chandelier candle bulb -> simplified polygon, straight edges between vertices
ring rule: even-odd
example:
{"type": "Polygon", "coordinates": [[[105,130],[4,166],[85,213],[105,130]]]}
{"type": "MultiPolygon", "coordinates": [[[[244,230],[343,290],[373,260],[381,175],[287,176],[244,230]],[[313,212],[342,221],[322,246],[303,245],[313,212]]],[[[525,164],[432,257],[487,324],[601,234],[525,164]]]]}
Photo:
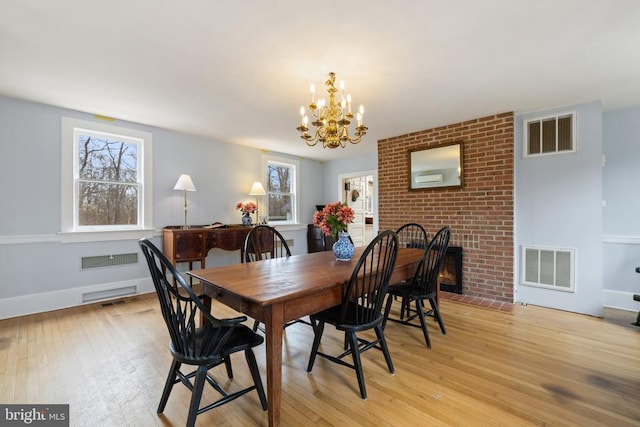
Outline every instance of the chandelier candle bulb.
{"type": "Polygon", "coordinates": [[[315,88],[314,84],[311,84],[310,88],[311,98],[311,104],[314,104],[315,100],[315,96],[314,98],[315,92],[315,88]]]}

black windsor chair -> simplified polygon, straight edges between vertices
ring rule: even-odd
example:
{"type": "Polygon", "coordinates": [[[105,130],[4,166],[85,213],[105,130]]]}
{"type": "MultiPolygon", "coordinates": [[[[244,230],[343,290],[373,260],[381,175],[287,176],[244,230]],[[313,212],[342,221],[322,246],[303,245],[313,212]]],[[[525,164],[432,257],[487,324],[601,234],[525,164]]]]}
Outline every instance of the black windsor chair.
{"type": "Polygon", "coordinates": [[[389,297],[386,304],[384,318],[383,329],[388,319],[405,325],[422,328],[427,347],[432,348],[424,316],[432,315],[438,323],[443,334],[447,334],[436,299],[438,282],[438,277],[442,268],[449,242],[451,232],[449,227],[443,227],[436,234],[426,248],[413,278],[407,281],[396,283],[390,286],[388,291],[389,297]],[[391,306],[393,301],[393,297],[399,297],[402,302],[401,314],[407,309],[407,318],[396,319],[389,317],[391,306]],[[424,300],[429,301],[431,309],[425,310],[424,300]],[[415,317],[419,318],[421,324],[410,323],[415,317]],[[410,309],[411,301],[415,301],[415,310],[410,309]]]}
{"type": "Polygon", "coordinates": [[[147,239],[141,239],[139,245],[146,259],[160,304],[161,311],[170,336],[170,350],[173,360],[157,410],[158,415],[163,412],[174,384],[181,383],[190,389],[192,393],[186,426],[194,426],[197,415],[229,402],[251,391],[256,390],[263,410],[267,411],[267,401],[255,357],[252,348],[263,343],[263,338],[240,323],[246,320],[245,316],[228,319],[217,319],[206,310],[202,302],[183,278],[155,245],[147,239]],[[225,391],[218,382],[209,375],[209,370],[224,362],[229,379],[233,378],[230,355],[243,350],[253,381],[253,385],[230,394],[225,391]],[[200,403],[205,381],[223,396],[216,401],[201,408],[200,403]],[[180,372],[183,365],[198,366],[194,371],[187,374],[180,372]],[[203,319],[203,326],[197,327],[198,318],[203,319]]]}
{"type": "MultiPolygon", "coordinates": [[[[283,236],[273,227],[266,225],[257,225],[246,236],[243,249],[245,262],[252,262],[276,258],[288,257],[292,255],[287,243],[283,236]]],[[[297,319],[283,325],[285,328],[295,323],[302,323],[310,325],[312,324],[301,319],[297,319]]],[[[253,330],[257,331],[259,327],[259,322],[254,320],[253,330]]]]}
{"type": "MultiPolygon", "coordinates": [[[[396,234],[398,235],[399,245],[400,248],[410,248],[425,249],[429,242],[428,234],[424,228],[420,224],[414,223],[407,223],[396,229],[396,234]]],[[[406,311],[408,314],[409,306],[409,300],[402,300],[400,314],[400,318],[403,319],[406,311]]],[[[390,286],[394,286],[396,284],[390,284],[390,286]]]]}
{"type": "Polygon", "coordinates": [[[355,370],[362,399],[367,399],[366,390],[360,354],[365,351],[375,347],[383,352],[390,373],[394,373],[393,363],[384,337],[382,308],[390,277],[394,268],[398,247],[397,235],[392,231],[388,230],[377,235],[367,247],[357,262],[348,284],[344,289],[341,304],[311,315],[311,320],[316,325],[313,331],[315,335],[307,370],[311,373],[317,354],[331,361],[355,370]],[[345,351],[336,357],[318,351],[326,322],[332,324],[337,330],[345,332],[345,351]],[[374,328],[377,339],[372,342],[357,337],[356,333],[374,328]],[[351,353],[353,364],[342,359],[351,353]]]}

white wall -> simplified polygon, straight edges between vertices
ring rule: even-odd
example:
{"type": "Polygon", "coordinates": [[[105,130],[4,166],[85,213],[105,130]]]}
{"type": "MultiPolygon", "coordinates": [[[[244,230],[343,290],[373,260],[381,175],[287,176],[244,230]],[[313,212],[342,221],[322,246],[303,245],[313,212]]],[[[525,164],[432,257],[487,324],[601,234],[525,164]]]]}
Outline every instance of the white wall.
{"type": "MultiPolygon", "coordinates": [[[[83,291],[133,284],[144,290],[151,291],[148,271],[141,256],[135,265],[80,271],[81,256],[138,252],[137,240],[83,243],[60,243],[57,235],[61,225],[61,160],[60,121],[63,116],[95,121],[94,115],[0,96],[0,272],[0,318],[79,304],[78,295],[83,291]]],[[[160,246],[160,229],[166,225],[178,225],[183,223],[183,193],[172,189],[181,173],[191,174],[197,191],[188,193],[189,224],[206,224],[216,221],[227,223],[240,223],[240,213],[234,209],[237,202],[254,199],[247,195],[252,183],[261,178],[262,154],[260,150],[228,144],[164,129],[116,120],[113,125],[147,131],[153,133],[153,185],[155,241],[160,246]]],[[[315,203],[323,198],[323,163],[301,159],[301,226],[282,230],[285,237],[294,239],[293,253],[306,253],[306,218],[311,218],[315,203]]],[[[213,249],[207,260],[208,266],[237,262],[240,253],[213,249]]],[[[183,271],[187,265],[179,264],[183,271]]]]}
{"type": "Polygon", "coordinates": [[[632,300],[632,293],[640,293],[640,274],[635,272],[635,268],[640,266],[640,108],[606,113],[603,126],[605,163],[603,178],[604,196],[606,203],[603,216],[604,220],[603,241],[605,305],[636,310],[640,309],[640,305],[632,300]]]}

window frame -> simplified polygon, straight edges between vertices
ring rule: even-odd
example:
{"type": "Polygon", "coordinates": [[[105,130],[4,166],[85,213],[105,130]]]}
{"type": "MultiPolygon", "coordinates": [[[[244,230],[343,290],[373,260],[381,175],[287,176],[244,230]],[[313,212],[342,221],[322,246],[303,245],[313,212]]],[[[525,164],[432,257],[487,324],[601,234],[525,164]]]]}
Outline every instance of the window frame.
{"type": "Polygon", "coordinates": [[[152,196],[153,192],[152,179],[152,147],[153,139],[151,133],[135,129],[121,127],[108,124],[66,117],[62,117],[61,122],[61,208],[61,230],[60,234],[62,242],[71,242],[137,239],[143,237],[152,237],[154,229],[152,222],[152,196]],[[78,157],[77,135],[79,131],[91,135],[99,135],[120,138],[128,142],[138,142],[138,171],[137,184],[139,188],[138,211],[138,225],[102,225],[82,226],[78,225],[78,157]]]}
{"type": "Polygon", "coordinates": [[[272,220],[269,216],[268,220],[268,224],[273,226],[284,225],[299,225],[300,209],[299,203],[300,195],[300,162],[297,160],[281,156],[267,155],[262,155],[262,175],[265,179],[266,203],[265,201],[267,215],[269,211],[269,192],[268,173],[267,173],[269,164],[277,164],[284,165],[294,168],[292,187],[294,192],[290,193],[293,199],[292,218],[289,220],[272,220]]]}
{"type": "MultiPolygon", "coordinates": [[[[523,158],[531,158],[543,156],[573,153],[577,152],[577,110],[566,110],[553,114],[547,114],[538,116],[534,116],[523,120],[523,158]],[[542,130],[542,122],[551,119],[555,119],[556,123],[555,129],[556,135],[556,148],[554,151],[535,153],[530,153],[529,140],[529,124],[533,122],[540,122],[542,130]],[[558,132],[558,127],[557,123],[559,118],[565,117],[566,116],[571,116],[571,146],[572,146],[571,150],[564,150],[558,151],[558,142],[557,138],[558,132]]],[[[544,142],[541,139],[541,148],[544,142]]]]}

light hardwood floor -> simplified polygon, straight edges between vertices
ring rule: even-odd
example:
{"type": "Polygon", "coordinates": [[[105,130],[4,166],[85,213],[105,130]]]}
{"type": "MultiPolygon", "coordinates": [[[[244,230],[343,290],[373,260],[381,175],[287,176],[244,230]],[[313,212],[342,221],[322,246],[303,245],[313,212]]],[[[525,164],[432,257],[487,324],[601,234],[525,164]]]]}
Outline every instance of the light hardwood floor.
{"type": "MultiPolygon", "coordinates": [[[[547,425],[558,426],[640,426],[640,329],[629,325],[636,315],[627,312],[613,321],[517,304],[510,313],[443,300],[441,306],[448,334],[443,337],[432,319],[429,324],[434,348],[426,349],[420,330],[389,322],[386,333],[396,370],[395,376],[388,373],[381,353],[373,349],[362,356],[369,400],[361,401],[354,372],[319,358],[311,374],[305,373],[313,333],[308,326],[299,324],[286,329],[284,347],[282,423],[288,426],[414,426],[418,425],[503,426],[547,425]]],[[[0,321],[0,403],[70,403],[71,426],[182,426],[186,421],[189,391],[177,385],[162,416],[155,412],[171,359],[167,347],[168,337],[153,293],[102,306],[97,304],[0,321]]],[[[266,413],[260,410],[257,394],[253,393],[198,417],[198,425],[245,426],[267,425],[266,413]]],[[[242,355],[234,355],[235,380],[225,381],[223,366],[213,371],[225,386],[237,389],[250,382],[242,355]]],[[[341,349],[342,338],[328,325],[323,342],[324,351],[341,349]]],[[[238,314],[214,303],[213,312],[220,317],[238,314]]],[[[255,351],[265,379],[263,346],[255,351]]]]}

